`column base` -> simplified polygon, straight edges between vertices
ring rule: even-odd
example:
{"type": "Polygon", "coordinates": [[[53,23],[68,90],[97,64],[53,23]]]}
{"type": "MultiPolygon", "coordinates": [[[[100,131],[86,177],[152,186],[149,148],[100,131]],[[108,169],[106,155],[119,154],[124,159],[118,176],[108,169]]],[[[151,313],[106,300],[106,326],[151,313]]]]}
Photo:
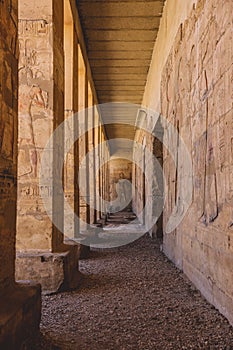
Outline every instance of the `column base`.
{"type": "Polygon", "coordinates": [[[25,282],[25,284],[17,284],[9,291],[1,296],[0,301],[0,349],[20,349],[23,344],[39,330],[39,326],[41,314],[41,288],[39,285],[25,282]]]}
{"type": "Polygon", "coordinates": [[[80,236],[82,238],[79,251],[80,251],[80,256],[79,254],[80,259],[85,259],[89,258],[90,253],[91,249],[90,248],[91,244],[96,242],[96,239],[98,239],[98,235],[101,231],[102,233],[102,225],[98,224],[91,224],[88,230],[81,231],[80,236]]]}
{"type": "Polygon", "coordinates": [[[50,294],[77,288],[79,286],[81,278],[81,274],[78,269],[79,255],[79,246],[77,245],[65,244],[67,251],[56,253],[52,253],[48,251],[38,252],[17,252],[16,257],[16,280],[28,280],[42,284],[42,294],[50,294]]]}
{"type": "Polygon", "coordinates": [[[81,244],[80,243],[79,256],[80,260],[84,259],[88,259],[90,254],[90,247],[89,245],[81,244]]]}

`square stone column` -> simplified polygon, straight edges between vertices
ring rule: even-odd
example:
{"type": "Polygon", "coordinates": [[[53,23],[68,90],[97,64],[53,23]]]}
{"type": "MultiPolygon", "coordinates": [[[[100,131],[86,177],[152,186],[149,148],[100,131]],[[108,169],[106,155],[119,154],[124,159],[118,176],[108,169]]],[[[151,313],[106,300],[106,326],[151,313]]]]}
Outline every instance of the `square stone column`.
{"type": "Polygon", "coordinates": [[[79,49],[77,33],[75,31],[74,36],[74,65],[73,94],[73,107],[75,115],[73,124],[74,128],[74,140],[77,140],[74,144],[74,211],[76,215],[76,219],[74,223],[74,235],[79,233],[80,229],[80,223],[78,219],[80,211],[80,194],[78,182],[79,170],[79,161],[80,157],[79,152],[79,143],[78,139],[79,133],[79,121],[78,117],[79,105],[79,74],[77,72],[79,73],[79,49]]]}
{"type": "Polygon", "coordinates": [[[79,138],[78,142],[79,144],[79,183],[80,205],[80,231],[84,233],[87,229],[87,225],[90,224],[90,207],[89,203],[90,197],[89,170],[89,157],[87,156],[89,151],[89,143],[88,122],[89,118],[88,103],[88,88],[89,84],[86,65],[84,61],[83,55],[80,46],[79,49],[79,95],[78,93],[79,101],[79,112],[78,116],[79,138]]]}
{"type": "Polygon", "coordinates": [[[100,167],[101,161],[101,143],[100,145],[101,139],[101,131],[99,114],[98,113],[96,126],[97,130],[97,139],[98,137],[97,143],[98,145],[97,150],[97,154],[98,154],[96,158],[96,166],[98,170],[97,175],[97,185],[98,201],[97,205],[98,207],[97,220],[100,220],[101,218],[101,165],[100,167]]]}
{"type": "Polygon", "coordinates": [[[94,109],[94,132],[93,136],[94,140],[94,167],[93,171],[94,177],[94,205],[95,209],[94,214],[94,222],[97,223],[97,221],[100,217],[99,216],[100,207],[99,209],[99,175],[98,177],[99,171],[99,116],[97,107],[95,104],[94,109]]]}
{"type": "Polygon", "coordinates": [[[28,336],[39,329],[41,303],[40,290],[40,286],[31,284],[15,284],[15,247],[16,225],[17,178],[17,160],[18,104],[18,82],[17,78],[18,62],[18,48],[17,32],[18,12],[17,3],[6,0],[0,4],[0,123],[1,127],[0,162],[0,228],[0,338],[0,349],[19,349],[26,340],[28,336]]]}
{"type": "Polygon", "coordinates": [[[65,237],[74,238],[74,146],[73,148],[74,135],[73,131],[74,125],[73,117],[74,113],[73,103],[74,95],[73,83],[75,72],[74,68],[78,69],[78,67],[74,67],[74,48],[75,44],[74,31],[74,23],[71,9],[69,1],[65,1],[64,4],[64,75],[64,98],[65,118],[66,122],[64,130],[65,134],[65,143],[64,141],[65,149],[64,178],[64,188],[65,198],[69,206],[64,208],[65,212],[64,230],[65,237]]]}
{"type": "Polygon", "coordinates": [[[94,224],[96,220],[95,218],[96,216],[95,211],[96,213],[95,206],[95,194],[96,190],[95,171],[95,160],[94,137],[95,133],[94,124],[94,113],[93,96],[90,84],[89,83],[88,90],[88,146],[89,176],[89,197],[90,219],[90,224],[94,224]]]}
{"type": "Polygon", "coordinates": [[[58,173],[59,166],[64,162],[64,131],[63,127],[54,137],[54,131],[64,122],[64,49],[63,45],[64,27],[64,14],[63,1],[45,0],[35,3],[28,0],[21,0],[19,7],[19,37],[20,47],[19,70],[19,135],[18,139],[19,149],[18,182],[17,248],[18,254],[16,276],[20,279],[24,278],[41,282],[44,292],[55,292],[64,288],[72,288],[76,286],[79,280],[77,267],[78,263],[78,246],[72,245],[64,245],[64,196],[61,190],[64,178],[64,173],[58,173]],[[45,172],[41,167],[41,161],[46,154],[49,171],[45,172]],[[48,185],[40,182],[41,176],[48,180],[48,185]],[[52,140],[50,147],[44,150],[51,136],[52,140]],[[45,203],[50,205],[49,210],[45,207],[45,203]]]}
{"type": "Polygon", "coordinates": [[[107,186],[108,180],[108,170],[107,172],[108,166],[107,164],[108,160],[108,150],[106,142],[106,137],[104,131],[104,125],[102,129],[103,141],[103,149],[102,153],[103,165],[103,187],[102,191],[103,195],[102,194],[103,200],[103,212],[106,217],[107,212],[107,208],[106,201],[108,201],[108,184],[107,186]]]}
{"type": "Polygon", "coordinates": [[[108,168],[107,164],[104,163],[109,161],[109,152],[108,148],[105,143],[106,139],[104,131],[104,126],[100,124],[99,131],[100,129],[99,150],[100,167],[99,170],[99,179],[100,201],[100,210],[101,222],[105,222],[106,218],[107,211],[107,207],[105,201],[105,200],[109,201],[108,190],[109,192],[108,183],[108,168]]]}
{"type": "Polygon", "coordinates": [[[101,201],[101,217],[102,217],[104,213],[104,210],[103,205],[104,207],[103,201],[103,197],[104,191],[103,193],[104,185],[104,173],[103,156],[103,131],[102,126],[101,124],[100,133],[100,162],[101,166],[100,169],[100,183],[101,201]]]}

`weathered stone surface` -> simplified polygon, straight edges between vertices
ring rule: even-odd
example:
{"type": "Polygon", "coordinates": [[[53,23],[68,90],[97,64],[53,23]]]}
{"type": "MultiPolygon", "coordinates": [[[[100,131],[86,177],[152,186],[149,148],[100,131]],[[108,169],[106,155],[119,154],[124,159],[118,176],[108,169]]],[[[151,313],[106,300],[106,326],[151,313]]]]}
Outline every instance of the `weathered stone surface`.
{"type": "MultiPolygon", "coordinates": [[[[80,284],[81,275],[78,270],[78,264],[80,252],[80,246],[71,243],[69,246],[69,250],[62,253],[38,252],[17,253],[16,260],[16,276],[17,280],[29,280],[40,283],[42,287],[42,291],[44,294],[48,294],[76,288],[80,284]]],[[[66,241],[67,245],[68,248],[68,241],[66,241]]]]}
{"type": "Polygon", "coordinates": [[[30,1],[21,1],[19,11],[19,40],[20,46],[19,69],[19,133],[18,142],[19,146],[18,167],[18,202],[17,233],[17,249],[21,250],[32,249],[40,249],[57,250],[63,241],[63,235],[52,223],[46,213],[41,197],[41,190],[52,204],[53,215],[59,223],[61,228],[63,225],[63,196],[55,192],[60,180],[56,175],[60,157],[63,153],[63,135],[59,135],[59,139],[54,139],[54,149],[51,153],[51,174],[54,192],[50,187],[39,188],[40,167],[44,149],[55,128],[64,120],[64,87],[63,37],[63,1],[59,2],[59,6],[52,1],[42,1],[37,6],[37,12],[31,5],[30,1]]]}
{"type": "MultiPolygon", "coordinates": [[[[232,212],[233,208],[232,173],[233,98],[232,93],[232,19],[233,3],[228,1],[219,1],[218,6],[212,1],[200,1],[178,33],[163,73],[161,89],[162,113],[178,130],[187,147],[192,158],[193,168],[193,197],[192,204],[186,217],[176,230],[170,234],[165,233],[164,242],[164,251],[188,276],[208,299],[233,323],[233,301],[232,278],[233,265],[232,246],[232,212]],[[227,14],[225,6],[229,6],[227,14]]],[[[182,187],[182,168],[175,164],[168,153],[164,151],[164,170],[169,197],[164,211],[164,223],[165,227],[173,208],[178,200],[178,196],[182,187]],[[175,166],[178,166],[178,178],[175,166]]],[[[177,162],[183,161],[180,157],[179,149],[177,149],[177,162]]]]}

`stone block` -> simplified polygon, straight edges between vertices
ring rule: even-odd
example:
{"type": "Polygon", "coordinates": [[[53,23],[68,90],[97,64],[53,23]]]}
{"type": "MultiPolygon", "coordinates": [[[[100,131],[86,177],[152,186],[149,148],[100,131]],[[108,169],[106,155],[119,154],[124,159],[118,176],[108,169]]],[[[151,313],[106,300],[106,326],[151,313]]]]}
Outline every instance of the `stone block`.
{"type": "Polygon", "coordinates": [[[80,253],[80,246],[75,244],[69,246],[69,250],[58,253],[52,253],[48,251],[38,252],[33,251],[29,252],[17,252],[16,261],[16,280],[28,280],[42,284],[41,285],[43,294],[49,294],[77,288],[80,282],[81,274],[78,269],[78,261],[80,253]]]}

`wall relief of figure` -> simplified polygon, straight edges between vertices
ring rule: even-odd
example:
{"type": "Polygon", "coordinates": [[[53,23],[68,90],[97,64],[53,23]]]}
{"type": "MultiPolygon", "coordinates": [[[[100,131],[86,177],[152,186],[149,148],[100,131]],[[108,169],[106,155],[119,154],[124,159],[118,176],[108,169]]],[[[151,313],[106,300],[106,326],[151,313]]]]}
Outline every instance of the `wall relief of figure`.
{"type": "Polygon", "coordinates": [[[214,151],[213,146],[211,142],[207,142],[208,146],[207,148],[206,169],[205,180],[204,201],[204,213],[202,219],[203,223],[207,225],[215,220],[218,216],[218,212],[217,191],[217,186],[216,175],[215,164],[214,151]]]}
{"type": "Polygon", "coordinates": [[[18,173],[19,177],[24,176],[28,176],[37,177],[38,165],[38,158],[35,141],[34,123],[37,118],[45,115],[48,107],[48,92],[42,89],[37,82],[38,77],[43,80],[43,74],[40,70],[39,64],[37,62],[37,53],[35,41],[30,39],[26,39],[22,38],[20,42],[19,71],[19,84],[20,82],[19,91],[19,169],[18,173]]]}

